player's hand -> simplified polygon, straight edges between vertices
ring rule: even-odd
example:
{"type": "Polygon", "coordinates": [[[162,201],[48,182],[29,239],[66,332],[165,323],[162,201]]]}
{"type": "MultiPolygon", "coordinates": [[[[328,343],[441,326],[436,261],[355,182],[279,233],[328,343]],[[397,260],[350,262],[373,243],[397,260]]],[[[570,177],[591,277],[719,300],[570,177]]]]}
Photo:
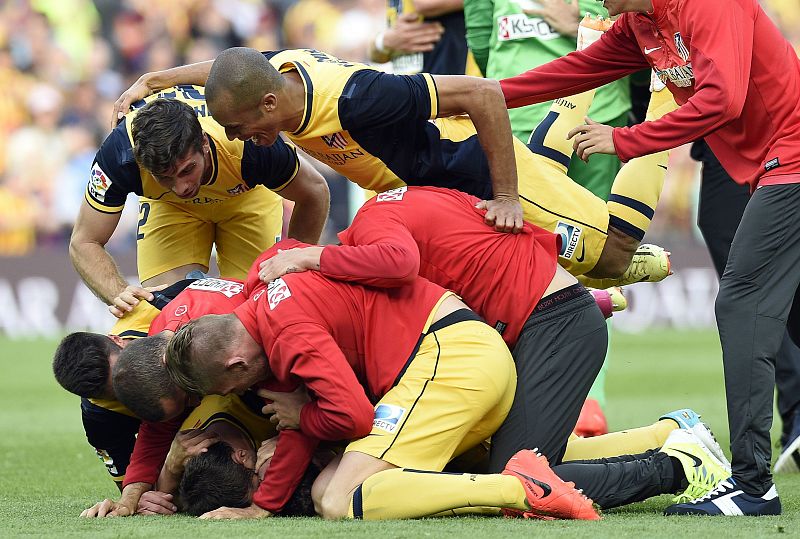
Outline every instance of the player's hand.
{"type": "Polygon", "coordinates": [[[573,139],[573,148],[579,158],[586,162],[592,154],[598,153],[616,155],[616,151],[613,140],[613,127],[595,122],[586,116],[585,123],[574,128],[567,134],[567,139],[573,139]]]}
{"type": "Polygon", "coordinates": [[[113,130],[119,122],[130,110],[132,104],[152,94],[153,90],[148,83],[149,73],[143,75],[126,90],[114,103],[110,127],[113,130]]]}
{"type": "Polygon", "coordinates": [[[177,476],[182,474],[188,460],[207,451],[208,447],[219,441],[219,437],[216,433],[199,429],[190,429],[188,430],[180,431],[175,437],[171,445],[165,464],[168,471],[177,476]]]}
{"type": "Polygon", "coordinates": [[[273,402],[262,407],[262,412],[266,415],[272,414],[270,421],[277,426],[277,430],[290,429],[300,429],[300,413],[304,405],[311,401],[304,385],[300,385],[294,392],[274,392],[263,389],[258,390],[256,394],[273,402]]]}
{"type": "Polygon", "coordinates": [[[544,20],[554,30],[558,33],[565,36],[577,37],[578,27],[580,20],[578,0],[535,0],[542,7],[533,9],[523,9],[524,13],[532,17],[538,17],[544,20]]]}
{"type": "Polygon", "coordinates": [[[255,469],[259,476],[262,480],[267,468],[268,468],[277,446],[277,436],[276,436],[263,441],[257,452],[256,465],[255,469]]]}
{"type": "Polygon", "coordinates": [[[117,318],[121,318],[133,310],[140,300],[152,301],[154,297],[152,293],[158,291],[165,289],[168,285],[163,285],[148,287],[142,287],[131,285],[128,286],[114,298],[108,308],[109,312],[117,318]]]}
{"type": "Polygon", "coordinates": [[[88,518],[121,517],[131,516],[134,512],[131,508],[118,502],[108,499],[106,499],[97,503],[90,508],[83,511],[79,517],[88,518]]]}
{"type": "Polygon", "coordinates": [[[323,248],[316,246],[315,247],[299,248],[295,248],[286,250],[278,249],[278,253],[272,257],[262,262],[259,266],[259,278],[262,282],[267,283],[289,273],[293,273],[302,272],[310,270],[319,270],[319,262],[323,248]]]}
{"type": "Polygon", "coordinates": [[[169,493],[152,490],[144,493],[139,501],[136,514],[141,515],[171,515],[175,513],[177,509],[173,502],[173,495],[169,493]]]}
{"type": "Polygon", "coordinates": [[[482,200],[475,207],[486,210],[484,218],[486,224],[493,227],[500,232],[507,232],[518,233],[522,231],[523,225],[523,212],[521,204],[518,199],[507,197],[499,197],[492,200],[482,200]]]}
{"type": "Polygon", "coordinates": [[[237,508],[221,507],[212,511],[206,512],[197,518],[204,519],[253,519],[270,517],[272,514],[268,511],[254,504],[245,508],[237,508]]]}
{"type": "Polygon", "coordinates": [[[397,17],[395,24],[384,32],[384,39],[383,44],[386,51],[398,54],[432,51],[439,39],[440,40],[445,28],[438,22],[425,22],[421,20],[420,16],[414,13],[403,13],[397,17]]]}

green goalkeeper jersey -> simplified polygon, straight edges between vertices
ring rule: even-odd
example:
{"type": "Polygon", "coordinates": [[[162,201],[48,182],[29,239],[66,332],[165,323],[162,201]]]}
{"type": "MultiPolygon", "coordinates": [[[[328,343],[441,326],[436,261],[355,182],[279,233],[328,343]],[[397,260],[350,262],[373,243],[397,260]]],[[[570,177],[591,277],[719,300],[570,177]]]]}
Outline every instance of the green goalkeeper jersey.
{"type": "MultiPolygon", "coordinates": [[[[576,49],[576,39],[571,36],[563,36],[557,33],[541,18],[527,16],[522,8],[537,7],[535,0],[464,0],[464,6],[468,43],[479,66],[487,78],[498,79],[511,77],[565,55],[576,49]]],[[[627,77],[598,89],[588,115],[595,121],[607,122],[617,118],[630,110],[630,96],[627,77]]],[[[508,110],[514,135],[526,143],[531,132],[545,116],[550,106],[549,102],[508,110]]],[[[578,0],[580,16],[586,13],[607,17],[608,13],[597,0],[578,0]]]]}

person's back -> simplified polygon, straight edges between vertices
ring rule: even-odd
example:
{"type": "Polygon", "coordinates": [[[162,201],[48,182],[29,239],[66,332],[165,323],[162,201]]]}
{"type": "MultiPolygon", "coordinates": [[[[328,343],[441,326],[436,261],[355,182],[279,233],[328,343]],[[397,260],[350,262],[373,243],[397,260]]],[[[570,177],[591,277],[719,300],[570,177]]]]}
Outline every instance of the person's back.
{"type": "MultiPolygon", "coordinates": [[[[457,293],[491,325],[499,331],[510,346],[515,343],[523,324],[551,282],[556,269],[557,236],[535,226],[526,223],[522,233],[517,235],[499,233],[484,224],[485,210],[476,209],[477,198],[457,191],[433,187],[406,187],[380,194],[365,204],[348,229],[339,235],[344,245],[358,245],[380,243],[382,238],[391,238],[392,242],[414,242],[419,252],[419,275],[457,293]]],[[[328,252],[335,256],[335,249],[328,252]]]]}
{"type": "Polygon", "coordinates": [[[298,351],[314,342],[322,329],[338,346],[368,392],[375,396],[383,395],[388,390],[414,350],[416,344],[431,323],[432,312],[446,294],[444,289],[420,277],[410,285],[390,290],[383,290],[329,279],[316,272],[289,274],[266,285],[258,279],[259,263],[283,249],[309,246],[294,240],[284,240],[263,253],[253,264],[246,283],[246,291],[251,299],[234,311],[246,328],[258,328],[262,334],[269,334],[272,342],[261,342],[279,382],[289,373],[280,370],[296,359],[288,351],[298,351]]]}

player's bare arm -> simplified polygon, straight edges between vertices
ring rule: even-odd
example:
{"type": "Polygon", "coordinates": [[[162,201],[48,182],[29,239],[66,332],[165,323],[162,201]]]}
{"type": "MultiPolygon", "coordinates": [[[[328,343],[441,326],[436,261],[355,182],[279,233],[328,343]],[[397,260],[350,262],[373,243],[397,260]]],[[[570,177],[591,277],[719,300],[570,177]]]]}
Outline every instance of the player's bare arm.
{"type": "Polygon", "coordinates": [[[115,101],[110,126],[112,130],[124,115],[129,112],[132,104],[160,90],[180,84],[205,85],[213,60],[201,62],[143,74],[115,101]]]}
{"type": "Polygon", "coordinates": [[[80,516],[86,518],[123,517],[133,515],[136,511],[140,499],[143,494],[151,489],[152,485],[148,483],[132,483],[125,486],[119,501],[115,501],[108,499],[98,503],[82,512],[80,516]]]}
{"type": "Polygon", "coordinates": [[[523,214],[518,194],[518,181],[512,134],[504,97],[498,82],[469,76],[447,76],[433,75],[438,91],[439,106],[438,117],[445,117],[465,113],[469,115],[476,129],[479,141],[487,157],[493,188],[493,200],[484,203],[487,210],[486,223],[494,226],[498,231],[518,233],[523,227],[523,214]]]}
{"type": "Polygon", "coordinates": [[[304,242],[314,244],[318,243],[329,212],[330,202],[330,193],[327,183],[324,178],[306,159],[299,157],[299,169],[294,179],[283,189],[279,193],[283,198],[294,201],[295,205],[288,229],[288,237],[304,242]]]}
{"type": "Polygon", "coordinates": [[[71,261],[83,280],[95,295],[111,307],[112,314],[119,317],[133,308],[139,299],[152,300],[153,294],[144,288],[128,285],[111,255],[105,250],[105,246],[118,224],[121,213],[109,214],[97,211],[84,200],[77,218],[70,241],[69,250],[71,261]]]}

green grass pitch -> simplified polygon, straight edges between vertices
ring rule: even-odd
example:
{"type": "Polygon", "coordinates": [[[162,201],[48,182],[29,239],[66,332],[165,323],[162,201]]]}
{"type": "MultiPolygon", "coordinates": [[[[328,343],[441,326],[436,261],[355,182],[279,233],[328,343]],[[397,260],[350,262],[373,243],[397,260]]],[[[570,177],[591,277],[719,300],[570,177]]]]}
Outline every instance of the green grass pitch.
{"type": "MultiPolygon", "coordinates": [[[[105,471],[85,441],[80,423],[78,399],[60,389],[52,378],[50,363],[55,341],[11,341],[0,339],[0,526],[0,537],[28,536],[73,537],[223,537],[266,536],[335,538],[356,536],[396,538],[437,537],[611,537],[666,537],[675,538],[800,536],[800,476],[777,478],[785,515],[777,517],[721,519],[697,518],[665,518],[659,513],[669,502],[668,496],[607,513],[600,523],[558,521],[552,522],[506,520],[498,518],[462,518],[377,522],[325,522],[318,519],[285,519],[233,522],[205,522],[185,517],[137,517],[122,519],[83,520],[77,516],[86,506],[117,493],[105,471]]],[[[649,424],[661,413],[685,406],[695,407],[712,424],[724,448],[728,445],[719,343],[714,333],[663,331],[637,336],[615,334],[608,383],[608,413],[612,429],[649,424]]]]}

